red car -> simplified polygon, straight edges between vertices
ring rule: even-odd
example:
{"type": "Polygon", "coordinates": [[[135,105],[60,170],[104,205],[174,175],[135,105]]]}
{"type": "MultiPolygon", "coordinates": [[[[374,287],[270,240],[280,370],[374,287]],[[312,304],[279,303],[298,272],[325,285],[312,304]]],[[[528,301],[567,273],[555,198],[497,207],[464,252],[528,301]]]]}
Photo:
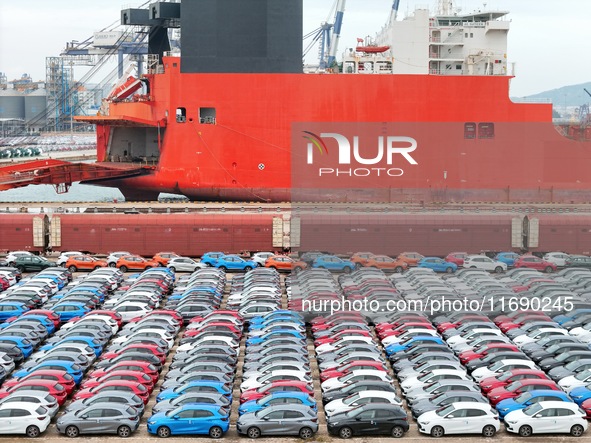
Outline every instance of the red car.
{"type": "Polygon", "coordinates": [[[314,391],[306,382],[289,380],[279,381],[273,382],[256,389],[248,390],[240,394],[240,403],[252,400],[257,400],[271,393],[278,392],[302,392],[306,393],[312,397],[314,396],[314,391]]]}
{"type": "Polygon", "coordinates": [[[35,310],[30,310],[24,313],[19,317],[21,317],[29,315],[41,315],[45,316],[53,322],[56,328],[59,327],[60,323],[60,317],[54,312],[50,310],[40,309],[33,309],[35,310]]]}
{"type": "Polygon", "coordinates": [[[137,344],[132,344],[120,349],[121,350],[115,351],[107,352],[101,355],[101,360],[109,359],[114,358],[123,354],[130,351],[137,352],[141,352],[150,353],[154,355],[159,358],[162,365],[166,361],[167,355],[165,350],[161,348],[154,344],[142,343],[135,343],[137,344]]]}
{"type": "Polygon", "coordinates": [[[332,336],[328,336],[319,338],[314,341],[315,348],[323,344],[329,344],[334,342],[345,336],[360,336],[371,337],[370,331],[355,329],[345,329],[332,336]]]}
{"type": "Polygon", "coordinates": [[[129,370],[142,372],[150,377],[155,385],[159,378],[159,373],[157,368],[153,365],[144,361],[128,360],[124,360],[104,369],[97,369],[88,374],[90,378],[98,378],[116,371],[129,370]]]}
{"type": "Polygon", "coordinates": [[[423,322],[409,322],[400,326],[395,329],[384,329],[378,333],[380,340],[390,336],[397,336],[407,332],[408,328],[414,327],[418,327],[426,329],[435,330],[435,327],[431,323],[423,322]]]}
{"type": "Polygon", "coordinates": [[[140,372],[127,370],[119,370],[117,371],[112,371],[105,375],[97,378],[90,378],[81,385],[81,389],[92,388],[100,385],[106,382],[116,380],[125,380],[140,384],[146,387],[151,393],[154,387],[154,384],[151,377],[148,375],[140,372]]]}
{"type": "Polygon", "coordinates": [[[388,329],[394,329],[405,324],[409,322],[422,322],[432,324],[427,318],[421,315],[417,314],[406,314],[391,322],[378,323],[375,327],[378,333],[383,330],[388,329]]]}
{"type": "Polygon", "coordinates": [[[171,310],[166,310],[160,309],[158,310],[154,310],[144,316],[140,317],[136,317],[132,319],[129,323],[135,323],[146,318],[149,318],[150,316],[161,315],[167,315],[177,320],[182,327],[183,323],[183,319],[182,316],[175,311],[171,310]]]}
{"type": "Polygon", "coordinates": [[[481,321],[488,322],[491,320],[487,317],[479,314],[464,314],[461,319],[455,322],[444,322],[437,325],[437,329],[440,334],[446,331],[446,330],[456,328],[468,322],[475,321],[481,321]]]}
{"type": "Polygon", "coordinates": [[[530,314],[519,318],[521,320],[514,322],[505,322],[500,324],[499,327],[501,331],[505,333],[510,330],[519,328],[525,325],[530,322],[537,321],[546,321],[551,322],[553,321],[550,317],[545,314],[530,314]]]}
{"type": "Polygon", "coordinates": [[[585,418],[589,420],[591,420],[591,399],[589,399],[585,401],[580,405],[581,409],[585,412],[585,418]]]}
{"type": "Polygon", "coordinates": [[[310,322],[312,326],[329,323],[336,324],[342,321],[347,320],[354,320],[365,321],[363,317],[360,313],[347,311],[339,312],[325,317],[320,316],[313,318],[310,322]]]}
{"type": "Polygon", "coordinates": [[[209,323],[199,328],[195,329],[187,329],[184,336],[188,337],[197,335],[202,332],[213,331],[222,331],[231,332],[239,338],[242,336],[242,330],[234,325],[233,323],[227,322],[216,321],[216,322],[209,323]]]}
{"type": "Polygon", "coordinates": [[[472,350],[468,350],[460,353],[459,356],[461,363],[465,365],[472,360],[483,357],[487,355],[492,352],[495,352],[501,350],[508,350],[518,352],[519,348],[515,345],[508,343],[490,343],[479,347],[472,350]]]}
{"type": "Polygon", "coordinates": [[[39,369],[22,378],[11,378],[5,381],[2,385],[3,388],[8,388],[16,385],[22,382],[32,380],[48,380],[63,385],[66,390],[68,395],[72,393],[76,386],[74,379],[70,374],[64,371],[49,369],[39,369]]]}
{"type": "Polygon", "coordinates": [[[497,326],[503,323],[508,322],[513,322],[518,321],[519,317],[530,314],[543,314],[542,312],[534,310],[518,310],[506,315],[500,315],[492,319],[497,326]]]}
{"type": "Polygon", "coordinates": [[[555,382],[551,380],[535,379],[524,379],[512,383],[512,384],[495,388],[488,392],[487,396],[490,402],[493,406],[505,399],[510,398],[514,398],[523,393],[537,389],[561,390],[555,382]]]}
{"type": "Polygon", "coordinates": [[[523,255],[517,259],[514,263],[514,268],[529,268],[538,270],[543,271],[547,273],[555,272],[557,270],[557,266],[554,263],[546,261],[538,257],[531,255],[523,255]]]}
{"type": "Polygon", "coordinates": [[[60,406],[64,404],[67,398],[68,392],[64,386],[51,380],[41,380],[35,379],[20,382],[13,386],[7,388],[5,387],[0,390],[0,400],[10,395],[11,393],[22,390],[34,390],[48,393],[49,394],[56,398],[60,406]]]}
{"type": "Polygon", "coordinates": [[[494,377],[487,377],[479,382],[481,389],[485,394],[496,388],[506,386],[518,380],[531,379],[538,379],[549,380],[545,372],[540,370],[524,369],[517,369],[505,372],[494,377]]]}
{"type": "Polygon", "coordinates": [[[75,400],[89,398],[100,392],[109,391],[126,391],[131,392],[140,397],[145,404],[147,404],[150,393],[146,387],[137,383],[125,380],[115,380],[111,381],[108,381],[100,385],[93,388],[83,389],[77,392],[73,398],[75,400]]]}
{"type": "Polygon", "coordinates": [[[354,370],[368,369],[372,369],[383,371],[388,371],[384,367],[382,363],[378,361],[364,360],[356,360],[340,366],[334,369],[321,372],[320,377],[321,382],[331,378],[340,377],[344,375],[349,373],[354,370]]]}
{"type": "Polygon", "coordinates": [[[448,262],[450,262],[455,263],[458,267],[463,266],[465,257],[469,254],[465,252],[452,252],[447,255],[444,260],[448,262]]]}

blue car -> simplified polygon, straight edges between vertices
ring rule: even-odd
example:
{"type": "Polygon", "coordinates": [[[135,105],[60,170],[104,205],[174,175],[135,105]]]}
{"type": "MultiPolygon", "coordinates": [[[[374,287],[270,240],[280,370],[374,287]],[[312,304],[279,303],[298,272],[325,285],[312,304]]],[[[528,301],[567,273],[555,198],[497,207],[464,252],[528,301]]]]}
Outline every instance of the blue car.
{"type": "Polygon", "coordinates": [[[501,262],[505,263],[509,267],[515,266],[514,265],[515,261],[519,258],[519,255],[513,252],[501,252],[496,255],[494,259],[501,262]]]}
{"type": "Polygon", "coordinates": [[[565,393],[561,391],[551,390],[534,390],[527,392],[525,392],[515,398],[504,399],[495,406],[502,420],[509,412],[516,410],[523,409],[533,404],[543,401],[559,401],[572,402],[573,400],[565,393]]]}
{"type": "Polygon", "coordinates": [[[157,402],[164,400],[177,398],[177,397],[186,393],[194,392],[210,392],[208,393],[216,392],[224,395],[229,398],[231,398],[232,394],[231,388],[223,383],[207,380],[200,381],[195,381],[173,388],[167,389],[159,393],[156,399],[157,402]]]}
{"type": "Polygon", "coordinates": [[[291,336],[303,339],[307,338],[299,332],[292,329],[281,329],[279,330],[272,331],[258,337],[251,337],[246,340],[246,346],[256,345],[264,342],[272,338],[280,336],[291,336]]]}
{"type": "Polygon", "coordinates": [[[148,432],[162,437],[167,437],[171,435],[182,435],[186,434],[199,435],[208,435],[213,438],[220,438],[229,428],[229,411],[217,405],[193,403],[195,404],[187,404],[166,412],[160,412],[153,415],[147,422],[148,432]]]}
{"type": "Polygon", "coordinates": [[[397,352],[403,351],[417,344],[427,343],[434,344],[444,344],[444,342],[441,338],[432,336],[418,336],[414,337],[410,337],[402,342],[390,345],[385,348],[385,350],[388,356],[397,352]]]}
{"type": "Polygon", "coordinates": [[[215,266],[216,267],[224,271],[229,270],[249,271],[257,267],[258,267],[258,263],[250,260],[246,260],[242,258],[237,255],[225,255],[217,259],[215,266]]]}
{"type": "Polygon", "coordinates": [[[240,416],[245,413],[253,413],[272,405],[279,404],[287,404],[285,403],[309,406],[311,408],[315,411],[317,411],[317,404],[315,400],[306,393],[300,392],[276,392],[265,396],[258,400],[254,400],[248,401],[240,405],[238,412],[240,416]]]}
{"type": "Polygon", "coordinates": [[[83,304],[78,302],[69,302],[65,301],[57,304],[50,309],[60,317],[60,321],[63,323],[68,321],[75,317],[82,317],[87,313],[91,311],[91,309],[83,304]]]}
{"type": "Polygon", "coordinates": [[[19,370],[13,373],[13,376],[17,378],[21,378],[26,376],[38,370],[47,369],[56,369],[65,371],[72,376],[76,384],[79,385],[83,378],[83,370],[81,366],[75,363],[69,361],[57,360],[47,360],[33,367],[19,370]]]}
{"type": "Polygon", "coordinates": [[[574,401],[576,403],[580,406],[583,402],[591,398],[591,383],[583,387],[577,387],[570,391],[569,395],[574,401]]]}
{"type": "Polygon", "coordinates": [[[32,315],[27,315],[23,317],[18,318],[10,322],[7,322],[0,324],[0,329],[17,324],[19,320],[33,320],[38,322],[44,326],[47,330],[48,334],[52,334],[55,330],[55,326],[52,320],[47,317],[43,315],[34,315],[30,314],[32,315]]]}
{"type": "Polygon", "coordinates": [[[437,257],[425,257],[419,261],[417,265],[419,267],[432,269],[436,272],[452,273],[456,271],[458,267],[455,263],[449,262],[437,257]]]}
{"type": "Polygon", "coordinates": [[[287,318],[290,320],[304,322],[300,314],[294,311],[280,309],[280,310],[273,311],[263,316],[258,316],[251,319],[250,322],[251,328],[253,325],[257,325],[267,323],[271,323],[277,320],[287,318]]]}
{"type": "Polygon", "coordinates": [[[559,324],[563,324],[569,321],[574,320],[578,317],[582,315],[591,314],[591,309],[589,308],[580,308],[567,313],[568,314],[563,314],[553,317],[553,320],[559,324]]]}
{"type": "Polygon", "coordinates": [[[311,266],[314,268],[326,269],[332,271],[338,271],[348,273],[355,269],[355,264],[348,260],[344,260],[332,255],[323,255],[316,258],[311,266]]]}
{"type": "Polygon", "coordinates": [[[214,268],[217,264],[218,259],[224,256],[225,254],[221,252],[208,252],[204,254],[203,254],[201,258],[201,263],[203,263],[214,268]]]}
{"type": "Polygon", "coordinates": [[[0,336],[0,343],[6,343],[11,345],[15,345],[22,351],[24,358],[29,357],[33,352],[34,348],[33,343],[29,340],[23,337],[17,336],[0,336]]]}
{"type": "Polygon", "coordinates": [[[305,326],[304,322],[298,318],[291,317],[285,316],[281,316],[272,319],[272,320],[260,323],[250,323],[249,327],[249,331],[255,331],[259,330],[279,324],[283,322],[289,322],[303,326],[305,326]]]}
{"type": "Polygon", "coordinates": [[[12,302],[6,301],[8,302],[0,302],[0,321],[5,321],[10,318],[15,316],[17,317],[21,315],[29,310],[24,303],[16,302],[12,302]]]}
{"type": "MultiPolygon", "coordinates": [[[[93,338],[85,336],[79,336],[75,335],[62,338],[59,342],[60,344],[69,342],[85,344],[93,349],[97,358],[102,353],[103,349],[101,343],[97,340],[93,338]]],[[[45,351],[53,349],[57,343],[51,343],[45,345],[40,348],[40,350],[45,351]]]]}

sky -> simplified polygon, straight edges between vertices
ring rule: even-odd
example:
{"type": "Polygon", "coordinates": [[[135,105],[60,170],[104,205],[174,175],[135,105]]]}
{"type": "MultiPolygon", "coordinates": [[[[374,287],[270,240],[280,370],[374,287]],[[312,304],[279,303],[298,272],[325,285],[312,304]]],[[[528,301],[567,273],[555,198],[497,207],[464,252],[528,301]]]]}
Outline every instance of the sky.
{"type": "MultiPolygon", "coordinates": [[[[564,86],[588,82],[591,78],[591,62],[588,33],[591,14],[591,0],[456,0],[453,4],[465,13],[484,8],[485,3],[489,9],[510,11],[511,29],[509,33],[508,59],[510,63],[516,63],[516,78],[512,80],[511,95],[521,97],[564,86]]],[[[88,39],[93,32],[109,27],[118,21],[121,8],[131,6],[135,7],[146,2],[129,0],[76,0],[0,0],[0,72],[4,72],[10,80],[18,78],[24,73],[28,73],[37,81],[45,78],[45,56],[58,56],[67,41],[88,39]]],[[[393,0],[347,0],[340,50],[356,45],[356,37],[372,36],[386,23],[393,0]]],[[[330,13],[334,0],[304,0],[304,33],[314,30],[325,20],[333,21],[330,13]]],[[[437,4],[437,0],[400,0],[399,19],[415,10],[415,6],[427,6],[434,10],[437,4]]],[[[84,68],[75,67],[75,72],[78,79],[83,75],[84,68]]]]}

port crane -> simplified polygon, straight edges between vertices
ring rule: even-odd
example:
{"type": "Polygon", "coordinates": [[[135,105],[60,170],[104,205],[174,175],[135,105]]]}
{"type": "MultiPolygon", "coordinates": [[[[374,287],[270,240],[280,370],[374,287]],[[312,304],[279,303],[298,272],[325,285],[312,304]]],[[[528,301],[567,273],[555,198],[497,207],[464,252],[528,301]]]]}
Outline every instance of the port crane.
{"type": "Polygon", "coordinates": [[[331,12],[334,11],[334,19],[332,24],[327,21],[321,23],[320,27],[309,33],[304,36],[304,40],[313,38],[304,50],[304,58],[312,48],[320,42],[318,70],[322,71],[334,67],[336,60],[336,54],[338,49],[346,4],[346,0],[336,0],[334,4],[331,12]]]}

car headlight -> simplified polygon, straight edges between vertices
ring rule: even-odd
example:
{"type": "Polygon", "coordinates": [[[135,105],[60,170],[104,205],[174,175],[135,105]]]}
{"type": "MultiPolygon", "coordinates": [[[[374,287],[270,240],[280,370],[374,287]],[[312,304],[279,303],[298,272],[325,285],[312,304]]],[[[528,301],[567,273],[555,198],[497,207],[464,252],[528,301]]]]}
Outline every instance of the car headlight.
{"type": "Polygon", "coordinates": [[[518,422],[516,421],[507,421],[506,419],[506,423],[512,424],[516,424],[518,422]]]}
{"type": "Polygon", "coordinates": [[[422,422],[418,422],[423,425],[427,425],[431,422],[427,421],[420,421],[422,422]]]}

